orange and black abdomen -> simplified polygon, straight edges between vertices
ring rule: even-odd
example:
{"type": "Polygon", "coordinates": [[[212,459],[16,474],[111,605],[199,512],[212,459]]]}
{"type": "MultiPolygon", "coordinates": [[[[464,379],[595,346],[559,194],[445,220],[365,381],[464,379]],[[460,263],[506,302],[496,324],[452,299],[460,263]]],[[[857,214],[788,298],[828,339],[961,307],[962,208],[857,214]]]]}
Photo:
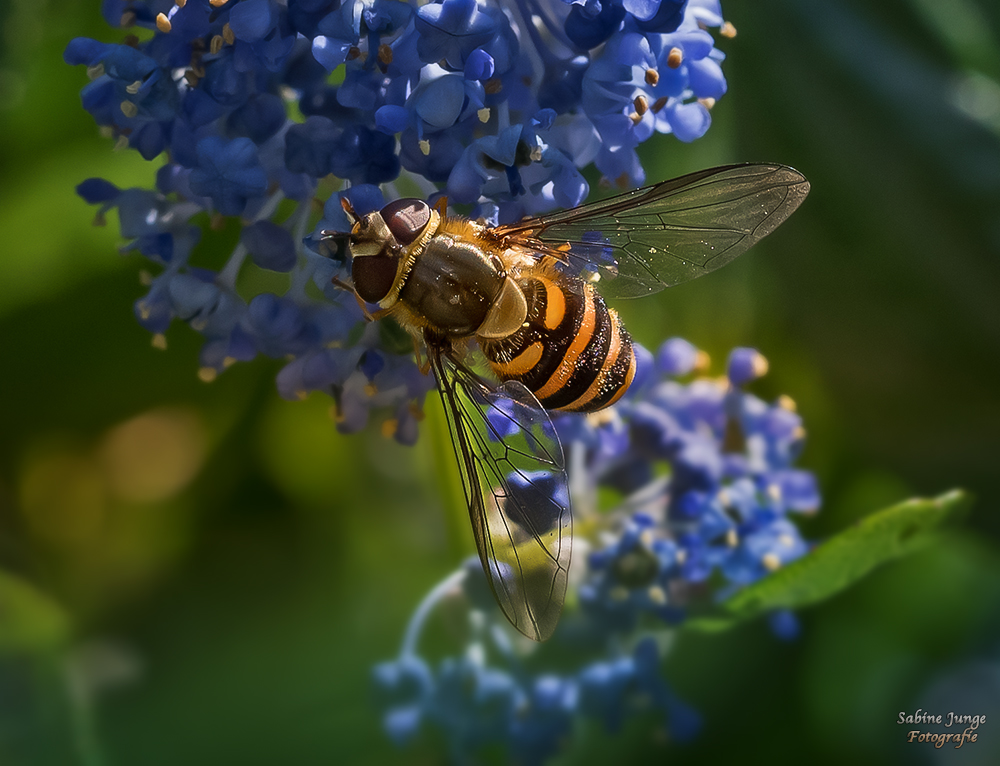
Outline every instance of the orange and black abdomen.
{"type": "Polygon", "coordinates": [[[524,328],[503,340],[482,342],[483,351],[493,370],[501,380],[518,380],[533,392],[545,409],[590,412],[612,405],[627,389],[633,379],[636,365],[630,336],[622,325],[617,313],[609,309],[591,284],[553,269],[523,275],[517,280],[527,300],[528,313],[524,328]]]}

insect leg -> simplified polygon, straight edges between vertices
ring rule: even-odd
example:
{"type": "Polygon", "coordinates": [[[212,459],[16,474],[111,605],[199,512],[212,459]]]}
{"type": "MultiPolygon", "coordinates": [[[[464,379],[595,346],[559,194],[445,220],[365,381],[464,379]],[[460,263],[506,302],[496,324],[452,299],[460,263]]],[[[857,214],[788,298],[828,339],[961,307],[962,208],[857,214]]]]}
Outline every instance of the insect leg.
{"type": "Polygon", "coordinates": [[[353,294],[364,316],[367,321],[377,321],[385,316],[389,313],[389,309],[380,309],[374,312],[369,311],[368,307],[358,294],[352,285],[335,276],[332,280],[332,284],[353,294]]]}
{"type": "Polygon", "coordinates": [[[415,360],[422,375],[427,375],[431,368],[431,360],[429,356],[424,361],[422,358],[421,349],[421,345],[414,336],[413,341],[415,360]]]}

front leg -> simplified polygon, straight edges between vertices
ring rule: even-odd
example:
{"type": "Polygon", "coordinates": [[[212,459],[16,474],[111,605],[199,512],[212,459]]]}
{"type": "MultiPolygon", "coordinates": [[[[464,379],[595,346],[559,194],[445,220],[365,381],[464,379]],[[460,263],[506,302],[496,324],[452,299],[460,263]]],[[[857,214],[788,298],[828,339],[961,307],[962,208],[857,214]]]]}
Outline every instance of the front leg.
{"type": "Polygon", "coordinates": [[[429,373],[431,364],[429,355],[426,359],[422,359],[422,344],[418,342],[417,337],[412,337],[413,343],[415,360],[421,373],[426,376],[429,373]]]}
{"type": "Polygon", "coordinates": [[[390,309],[380,309],[374,312],[370,312],[365,302],[360,297],[354,288],[353,285],[337,277],[332,277],[332,283],[337,287],[351,292],[354,296],[363,314],[367,321],[377,321],[385,316],[389,313],[390,309]]]}

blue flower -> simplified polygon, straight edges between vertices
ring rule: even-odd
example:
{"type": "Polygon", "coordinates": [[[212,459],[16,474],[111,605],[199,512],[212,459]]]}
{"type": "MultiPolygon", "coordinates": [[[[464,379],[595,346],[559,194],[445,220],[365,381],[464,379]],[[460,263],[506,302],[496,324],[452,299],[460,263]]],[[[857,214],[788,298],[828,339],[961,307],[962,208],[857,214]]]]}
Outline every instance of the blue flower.
{"type": "MultiPolygon", "coordinates": [[[[657,711],[674,740],[695,738],[701,728],[701,716],[676,696],[659,668],[671,629],[683,623],[698,601],[724,598],[805,555],[809,547],[790,518],[795,513],[817,509],[819,498],[814,475],[789,465],[789,452],[762,446],[788,434],[782,413],[791,412],[786,398],[767,404],[744,389],[766,370],[766,360],[754,349],[735,349],[728,358],[728,380],[708,376],[708,356],[683,339],[666,340],[655,356],[639,348],[647,379],[600,419],[561,414],[553,421],[568,454],[583,460],[568,459],[575,511],[574,560],[566,611],[550,643],[535,655],[521,651],[495,606],[477,558],[432,591],[413,615],[399,664],[413,651],[428,613],[443,599],[455,597],[458,582],[470,611],[470,633],[462,650],[429,669],[429,692],[402,715],[398,706],[385,707],[384,724],[391,734],[417,721],[442,731],[457,761],[473,759],[481,748],[499,744],[518,762],[539,763],[557,753],[560,743],[581,719],[596,719],[615,732],[644,708],[657,711]],[[619,506],[598,511],[600,490],[626,488],[627,496],[619,506]],[[559,656],[558,665],[543,659],[559,656]]],[[[793,613],[777,611],[768,618],[778,638],[790,641],[800,629],[793,613]]],[[[508,476],[511,493],[547,491],[545,474],[519,475],[508,476]]],[[[497,416],[498,431],[508,419],[497,416]]]]}
{"type": "Polygon", "coordinates": [[[482,7],[474,0],[443,0],[442,2],[423,5],[417,10],[415,28],[419,35],[418,51],[424,63],[435,63],[443,61],[455,71],[463,71],[467,58],[473,51],[489,42],[497,33],[498,25],[506,22],[506,17],[496,8],[482,7]]]}
{"type": "Polygon", "coordinates": [[[198,142],[197,151],[198,165],[190,175],[191,191],[201,196],[210,197],[217,208],[224,215],[242,215],[249,198],[263,195],[267,187],[267,179],[254,144],[248,138],[236,138],[230,141],[211,135],[198,142]]]}
{"type": "MultiPolygon", "coordinates": [[[[276,379],[280,395],[293,400],[319,389],[333,397],[338,431],[353,433],[377,418],[384,434],[404,444],[416,443],[432,378],[418,370],[409,347],[381,324],[371,324],[344,282],[350,279],[349,255],[337,241],[321,241],[322,230],[349,231],[343,198],[362,216],[414,191],[434,202],[443,194],[494,225],[584,202],[590,190],[583,171],[592,165],[614,186],[640,185],[646,176],[636,149],[657,132],[693,141],[710,127],[710,110],[727,88],[713,31],[724,27],[718,0],[536,0],[404,2],[397,0],[246,0],[227,3],[105,0],[101,11],[111,24],[146,30],[118,45],[79,37],[66,47],[65,61],[88,68],[82,105],[117,143],[161,162],[154,187],[123,189],[97,178],[81,182],[77,192],[103,216],[116,209],[127,248],[143,253],[157,271],[133,309],[140,324],[159,337],[180,320],[203,335],[199,375],[205,381],[259,355],[286,360],[276,379]],[[226,226],[225,216],[242,232],[219,271],[199,268],[202,225],[226,226]],[[249,294],[241,288],[260,269],[287,274],[287,291],[249,294]]],[[[660,710],[677,737],[696,728],[697,717],[674,697],[659,673],[659,648],[636,638],[638,630],[666,631],[684,619],[687,603],[706,582],[736,588],[790,562],[807,548],[788,518],[820,505],[815,478],[794,465],[805,434],[790,400],[766,404],[746,391],[762,371],[744,351],[734,353],[727,372],[732,385],[702,377],[708,357],[685,341],[673,339],[654,355],[637,346],[637,372],[631,390],[605,418],[555,417],[553,425],[586,474],[582,491],[627,494],[628,501],[579,525],[573,603],[554,642],[566,641],[578,661],[559,670],[525,661],[503,626],[495,623],[492,597],[478,562],[419,608],[409,634],[419,635],[426,609],[454,590],[464,592],[471,606],[469,641],[463,654],[433,664],[420,658],[410,639],[398,659],[376,670],[389,736],[403,744],[427,726],[445,731],[456,759],[499,741],[522,763],[538,763],[555,753],[581,716],[619,727],[643,702],[660,710]]],[[[510,491],[547,493],[554,513],[569,502],[558,483],[514,473],[510,491]]],[[[609,243],[586,233],[595,261],[611,259],[609,243]]],[[[493,426],[506,436],[511,424],[497,416],[493,426]]],[[[597,508],[597,494],[577,506],[597,508]]]]}
{"type": "Polygon", "coordinates": [[[295,244],[288,230],[268,220],[261,220],[243,229],[241,241],[251,254],[254,262],[262,268],[277,271],[288,272],[295,266],[297,259],[295,244]]]}
{"type": "MultiPolygon", "coordinates": [[[[344,230],[349,224],[336,204],[338,179],[358,188],[385,184],[391,198],[410,192],[414,184],[436,199],[432,183],[495,224],[581,203],[590,191],[581,169],[592,163],[615,184],[639,184],[645,176],[635,148],[658,130],[689,140],[707,129],[709,104],[726,90],[718,52],[708,31],[723,24],[716,0],[590,0],[567,7],[561,0],[517,0],[510,13],[480,0],[447,0],[422,4],[392,0],[301,1],[249,0],[217,6],[199,0],[183,3],[106,0],[101,11],[112,25],[148,29],[146,36],[117,44],[77,37],[64,50],[67,63],[86,66],[91,82],[81,91],[83,106],[113,138],[149,159],[164,158],[153,189],[118,189],[95,178],[80,185],[80,194],[103,214],[116,209],[128,244],[163,269],[135,310],[142,324],[159,335],[177,318],[205,335],[201,374],[206,379],[257,353],[292,358],[279,386],[287,396],[322,387],[336,397],[344,430],[362,427],[377,400],[398,440],[415,441],[423,395],[406,400],[385,395],[364,373],[348,368],[382,340],[356,329],[364,318],[330,281],[349,277],[341,254],[316,241],[322,228],[344,230]],[[239,217],[246,229],[225,266],[214,275],[192,269],[188,262],[199,246],[198,213],[239,217]],[[255,268],[287,272],[290,286],[284,302],[266,299],[302,320],[302,333],[274,325],[283,311],[267,320],[237,290],[242,273],[255,268]],[[314,220],[312,199],[327,199],[322,221],[314,220]],[[359,353],[331,354],[331,347],[358,349],[359,353]]],[[[794,424],[773,416],[757,447],[771,455],[794,456],[794,424]]],[[[617,471],[621,487],[643,480],[643,471],[617,471]]]]}

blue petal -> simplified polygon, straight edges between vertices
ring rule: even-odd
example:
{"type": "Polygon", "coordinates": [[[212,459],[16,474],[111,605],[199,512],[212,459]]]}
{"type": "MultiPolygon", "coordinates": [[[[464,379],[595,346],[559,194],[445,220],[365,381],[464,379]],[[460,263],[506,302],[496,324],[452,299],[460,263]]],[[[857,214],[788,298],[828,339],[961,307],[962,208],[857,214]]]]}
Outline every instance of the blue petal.
{"type": "Polygon", "coordinates": [[[480,150],[485,154],[502,165],[507,166],[513,166],[515,162],[518,144],[522,130],[522,125],[514,125],[502,131],[497,136],[486,136],[476,142],[480,150]]]}
{"type": "Polygon", "coordinates": [[[170,281],[168,288],[174,314],[183,319],[189,319],[212,308],[219,298],[219,289],[212,284],[204,282],[189,274],[177,274],[170,281]]]}
{"type": "Polygon", "coordinates": [[[486,80],[492,77],[496,69],[494,58],[489,53],[479,47],[471,53],[466,61],[464,74],[466,79],[475,80],[486,80]]]}
{"type": "Polygon", "coordinates": [[[271,0],[243,0],[232,8],[229,14],[229,23],[237,39],[251,42],[263,39],[269,32],[273,25],[272,9],[271,0]]]}
{"type": "MultiPolygon", "coordinates": [[[[489,42],[494,36],[499,19],[479,8],[476,0],[445,0],[440,3],[431,3],[421,6],[417,11],[415,27],[419,35],[418,50],[421,59],[427,63],[435,63],[445,59],[450,66],[458,69],[463,68],[465,59],[473,50],[489,42]]],[[[498,16],[503,17],[502,11],[498,16]]]]}
{"type": "Polygon", "coordinates": [[[393,136],[371,130],[361,125],[350,125],[339,136],[331,156],[331,170],[336,175],[357,184],[379,184],[393,180],[398,176],[400,169],[399,159],[395,152],[395,140],[393,136]]]}
{"type": "Polygon", "coordinates": [[[455,75],[446,75],[435,80],[425,87],[419,95],[415,97],[415,108],[416,114],[434,129],[442,129],[452,126],[456,121],[461,113],[465,95],[465,87],[462,77],[455,75]]]}
{"type": "Polygon", "coordinates": [[[417,705],[392,708],[385,716],[384,723],[386,733],[396,746],[402,746],[409,742],[418,732],[421,719],[421,710],[417,705]]]}
{"type": "Polygon", "coordinates": [[[312,42],[312,52],[317,62],[331,72],[345,61],[346,55],[352,44],[351,42],[329,37],[319,34],[312,42]]]}
{"type": "Polygon", "coordinates": [[[100,202],[108,202],[118,197],[121,191],[113,183],[101,178],[89,178],[77,185],[75,192],[87,202],[92,204],[100,202]]]}
{"type": "Polygon", "coordinates": [[[264,269],[282,272],[290,271],[296,264],[297,258],[294,242],[287,229],[267,220],[262,220],[244,228],[241,234],[241,241],[248,249],[255,264],[264,269]]]}
{"type": "Polygon", "coordinates": [[[765,374],[767,370],[767,360],[754,348],[734,348],[730,354],[727,365],[727,375],[733,386],[741,387],[765,374]]]}
{"type": "Polygon", "coordinates": [[[90,38],[79,37],[71,40],[67,45],[63,54],[64,61],[68,64],[93,66],[101,61],[110,46],[90,38]]]}
{"type": "Polygon", "coordinates": [[[274,94],[263,93],[252,97],[244,104],[232,112],[227,121],[227,126],[232,134],[247,136],[257,144],[261,144],[277,133],[284,125],[287,119],[285,105],[281,97],[274,94]]]}
{"type": "Polygon", "coordinates": [[[799,637],[801,633],[801,624],[796,614],[790,610],[778,610],[768,615],[768,623],[773,633],[780,639],[784,641],[793,641],[799,637]]]}
{"type": "Polygon", "coordinates": [[[622,5],[626,11],[639,20],[648,20],[652,18],[660,8],[661,4],[660,0],[622,0],[622,5]]]}
{"type": "Polygon", "coordinates": [[[388,134],[393,134],[401,132],[406,129],[409,121],[409,112],[405,107],[388,104],[379,108],[375,113],[375,126],[378,131],[388,134]]]}
{"type": "Polygon", "coordinates": [[[681,141],[690,142],[704,135],[711,123],[711,115],[703,105],[697,102],[676,105],[668,108],[668,119],[674,135],[681,141]]]}
{"type": "Polygon", "coordinates": [[[596,16],[592,16],[580,6],[576,5],[572,8],[565,22],[565,31],[568,38],[580,48],[588,50],[594,48],[607,40],[613,33],[619,29],[626,13],[625,8],[612,0],[608,0],[603,3],[600,11],[596,16]]]}
{"type": "Polygon", "coordinates": [[[718,99],[727,92],[727,84],[720,65],[710,57],[699,59],[688,62],[689,87],[697,98],[711,98],[718,99]]]}
{"type": "Polygon", "coordinates": [[[304,123],[291,126],[285,136],[285,163],[289,171],[296,173],[305,173],[318,178],[328,175],[332,170],[332,155],[336,150],[336,143],[342,131],[332,120],[321,116],[309,116],[304,123]]]}
{"type": "MultiPolygon", "coordinates": [[[[661,0],[655,14],[650,17],[643,18],[636,14],[638,28],[648,32],[663,34],[675,31],[684,19],[684,11],[687,0],[661,0]]],[[[640,0],[624,0],[629,4],[641,5],[643,14],[647,13],[649,9],[649,4],[640,0]]]]}
{"type": "Polygon", "coordinates": [[[662,344],[656,355],[656,368],[658,372],[671,376],[681,376],[689,374],[694,368],[698,360],[698,349],[692,344],[683,338],[671,338],[662,344]]]}

